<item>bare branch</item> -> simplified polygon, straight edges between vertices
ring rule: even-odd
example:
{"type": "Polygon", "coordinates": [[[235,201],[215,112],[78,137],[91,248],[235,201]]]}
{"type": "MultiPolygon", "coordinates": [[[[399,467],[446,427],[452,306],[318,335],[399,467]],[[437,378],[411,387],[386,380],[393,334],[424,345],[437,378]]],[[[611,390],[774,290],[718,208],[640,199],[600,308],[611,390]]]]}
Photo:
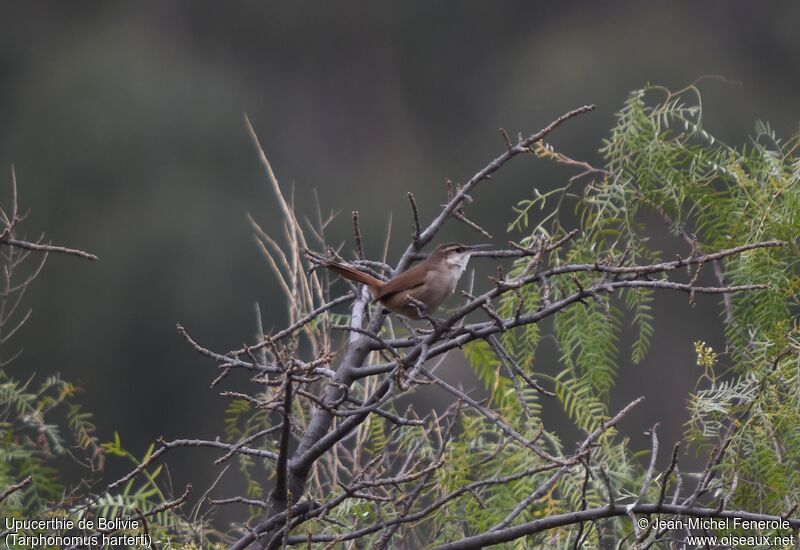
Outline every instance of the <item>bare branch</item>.
{"type": "Polygon", "coordinates": [[[413,227],[414,229],[412,237],[414,242],[416,242],[419,240],[421,231],[420,223],[419,212],[415,198],[412,192],[408,192],[408,197],[411,207],[413,219],[413,227]]]}
{"type": "MultiPolygon", "coordinates": [[[[527,498],[522,501],[500,522],[491,528],[489,532],[494,532],[501,531],[509,525],[525,510],[534,502],[546,494],[555,484],[559,479],[569,472],[576,462],[573,460],[566,463],[547,480],[533,491],[527,498]]],[[[603,423],[588,436],[582,443],[574,456],[580,456],[587,452],[594,444],[600,436],[609,429],[614,427],[634,408],[645,399],[640,397],[631,402],[608,421],[603,423]]]]}
{"type": "Polygon", "coordinates": [[[287,469],[289,449],[289,440],[291,432],[292,379],[290,373],[287,371],[283,391],[284,395],[282,412],[283,418],[279,448],[276,466],[276,480],[271,499],[283,501],[287,501],[289,497],[287,486],[287,469]]]}
{"type": "Polygon", "coordinates": [[[530,151],[530,146],[543,139],[564,122],[579,115],[593,110],[595,105],[588,105],[568,112],[560,116],[543,129],[520,141],[511,148],[506,150],[468,180],[445,206],[439,214],[420,235],[419,239],[408,248],[398,268],[403,270],[407,265],[409,255],[417,251],[431,241],[446,220],[462,202],[476,185],[489,177],[511,159],[520,154],[530,151]]]}
{"type": "Polygon", "coordinates": [[[28,476],[18,483],[11,485],[0,494],[0,502],[4,501],[7,498],[12,494],[23,489],[29,485],[33,480],[32,476],[28,476]]]}
{"type": "Polygon", "coordinates": [[[98,256],[78,249],[74,249],[66,247],[54,245],[30,242],[13,238],[0,236],[0,244],[4,244],[15,247],[39,252],[56,253],[75,256],[91,260],[99,260],[98,256]]]}
{"type": "Polygon", "coordinates": [[[515,526],[470,537],[457,541],[437,546],[431,550],[475,550],[532,535],[556,528],[591,521],[627,515],[629,511],[635,514],[645,515],[664,514],[703,518],[738,518],[742,520],[766,522],[784,522],[789,528],[800,529],[800,519],[784,519],[779,516],[760,514],[743,511],[718,510],[709,508],[667,504],[643,504],[631,507],[618,504],[550,516],[515,526]]]}
{"type": "Polygon", "coordinates": [[[359,221],[359,212],[354,210],[352,213],[352,218],[354,229],[354,234],[356,246],[356,254],[358,258],[362,260],[366,258],[360,226],[359,221]]]}

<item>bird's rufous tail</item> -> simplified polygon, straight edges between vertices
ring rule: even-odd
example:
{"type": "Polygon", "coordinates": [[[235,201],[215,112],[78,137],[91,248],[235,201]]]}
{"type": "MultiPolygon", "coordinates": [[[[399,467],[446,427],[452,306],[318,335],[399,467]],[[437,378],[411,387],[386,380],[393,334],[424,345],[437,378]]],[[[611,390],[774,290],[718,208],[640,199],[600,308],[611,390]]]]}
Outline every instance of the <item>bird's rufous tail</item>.
{"type": "Polygon", "coordinates": [[[384,285],[384,282],[370,275],[351,266],[334,262],[327,262],[320,265],[336,273],[345,279],[366,285],[372,290],[377,291],[384,285]]]}

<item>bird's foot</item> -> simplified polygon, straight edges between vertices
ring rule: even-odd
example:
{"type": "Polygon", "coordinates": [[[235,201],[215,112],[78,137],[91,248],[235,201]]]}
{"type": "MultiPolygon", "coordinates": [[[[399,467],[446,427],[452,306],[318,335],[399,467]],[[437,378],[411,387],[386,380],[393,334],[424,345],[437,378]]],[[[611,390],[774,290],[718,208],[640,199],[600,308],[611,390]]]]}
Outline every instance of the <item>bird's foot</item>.
{"type": "MultiPolygon", "coordinates": [[[[450,332],[450,328],[447,324],[445,319],[438,318],[425,314],[427,315],[420,315],[416,320],[424,320],[430,323],[432,328],[421,328],[413,329],[415,333],[428,335],[438,331],[442,332],[446,334],[450,332]]],[[[406,326],[410,328],[410,324],[406,326]]]]}

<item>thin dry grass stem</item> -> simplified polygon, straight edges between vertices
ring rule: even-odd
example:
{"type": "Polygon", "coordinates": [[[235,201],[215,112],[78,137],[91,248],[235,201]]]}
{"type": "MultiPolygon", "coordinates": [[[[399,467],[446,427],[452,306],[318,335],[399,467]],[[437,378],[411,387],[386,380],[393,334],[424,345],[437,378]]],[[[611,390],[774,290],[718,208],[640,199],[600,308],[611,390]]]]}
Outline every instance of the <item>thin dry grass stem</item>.
{"type": "Polygon", "coordinates": [[[392,230],[393,217],[391,211],[388,217],[386,235],[383,246],[382,251],[381,259],[381,263],[387,264],[388,253],[391,240],[392,230]]]}
{"type": "Polygon", "coordinates": [[[267,260],[273,272],[278,280],[282,292],[289,298],[290,310],[290,318],[291,322],[294,322],[296,316],[295,309],[295,302],[293,298],[293,293],[272,255],[262,240],[256,237],[255,241],[259,249],[267,260]]]}
{"type": "MultiPolygon", "coordinates": [[[[299,282],[302,277],[304,281],[302,266],[302,251],[308,248],[308,244],[301,226],[298,221],[293,209],[285,198],[270,163],[265,154],[249,118],[245,114],[245,123],[249,134],[257,151],[259,158],[266,172],[268,180],[281,210],[286,229],[290,254],[289,259],[295,284],[299,282]]],[[[322,289],[316,277],[312,277],[312,285],[317,293],[317,298],[322,300],[322,289]]]]}
{"type": "Polygon", "coordinates": [[[267,244],[280,261],[280,264],[287,275],[291,275],[291,267],[288,259],[278,243],[267,234],[248,212],[246,216],[257,238],[267,244]]]}

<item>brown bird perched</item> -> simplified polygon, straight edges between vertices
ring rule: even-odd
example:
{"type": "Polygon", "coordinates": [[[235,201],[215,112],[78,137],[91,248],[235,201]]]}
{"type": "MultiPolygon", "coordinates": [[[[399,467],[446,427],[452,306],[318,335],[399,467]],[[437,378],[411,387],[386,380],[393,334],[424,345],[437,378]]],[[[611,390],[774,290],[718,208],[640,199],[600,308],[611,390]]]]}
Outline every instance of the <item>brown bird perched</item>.
{"type": "Polygon", "coordinates": [[[310,254],[313,262],[338,274],[345,279],[366,285],[375,302],[379,302],[390,311],[412,319],[420,319],[419,303],[424,306],[424,315],[430,316],[455,290],[458,280],[466,268],[471,255],[478,250],[492,245],[465,245],[457,243],[445,243],[436,247],[427,258],[385,282],[352,266],[323,258],[310,254]]]}

